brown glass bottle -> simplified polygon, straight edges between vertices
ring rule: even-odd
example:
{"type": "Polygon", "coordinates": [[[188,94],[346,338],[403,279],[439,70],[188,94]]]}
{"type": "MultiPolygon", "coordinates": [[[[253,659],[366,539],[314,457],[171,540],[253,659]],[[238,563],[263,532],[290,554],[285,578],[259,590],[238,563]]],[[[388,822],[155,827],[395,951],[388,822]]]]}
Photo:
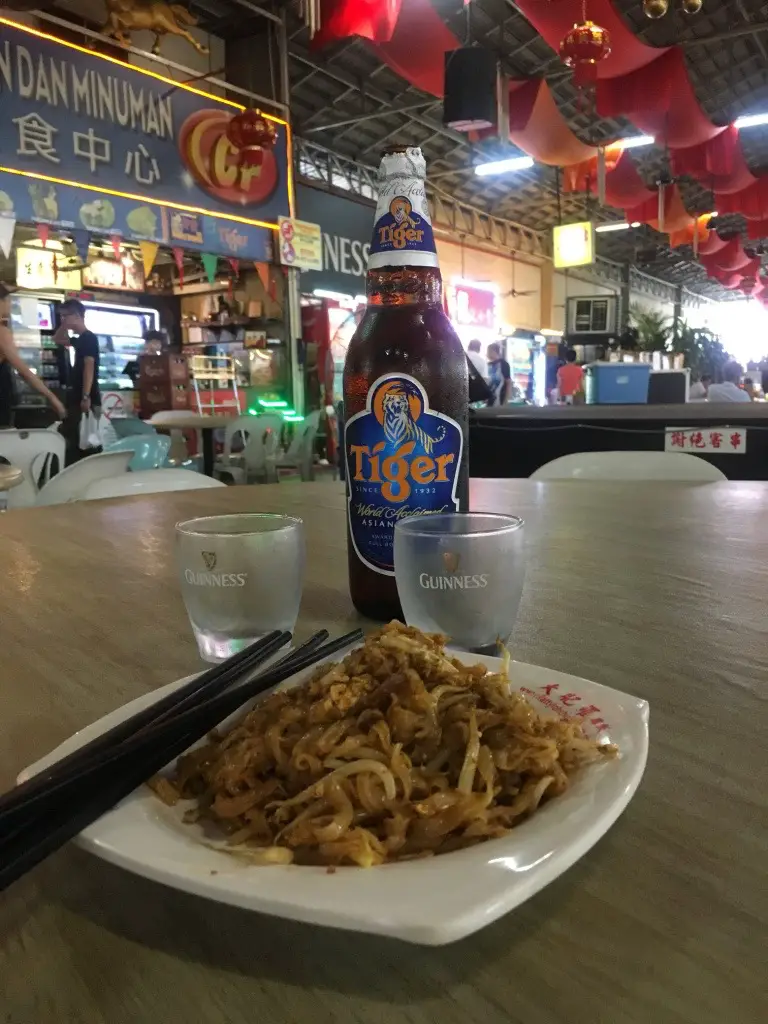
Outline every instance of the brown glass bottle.
{"type": "Polygon", "coordinates": [[[358,612],[380,621],[401,617],[391,553],[395,522],[404,516],[443,511],[463,511],[468,509],[468,469],[467,446],[468,381],[465,352],[442,307],[442,284],[424,197],[420,205],[417,184],[409,187],[407,174],[395,180],[390,197],[380,195],[371,261],[367,279],[367,310],[348,347],[344,372],[345,448],[348,509],[348,549],[350,594],[358,612]],[[402,240],[398,233],[402,228],[407,243],[392,254],[380,243],[389,239],[393,223],[396,243],[402,240]],[[427,255],[415,246],[406,251],[411,235],[432,246],[427,255]],[[411,206],[402,215],[402,192],[411,206]],[[394,207],[394,222],[387,211],[394,207]]]}

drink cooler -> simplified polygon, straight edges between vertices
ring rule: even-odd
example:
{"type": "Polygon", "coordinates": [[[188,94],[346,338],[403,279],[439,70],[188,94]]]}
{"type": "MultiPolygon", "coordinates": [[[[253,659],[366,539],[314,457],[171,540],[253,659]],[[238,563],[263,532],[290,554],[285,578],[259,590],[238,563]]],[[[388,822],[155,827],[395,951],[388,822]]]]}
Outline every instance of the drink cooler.
{"type": "Polygon", "coordinates": [[[585,366],[586,378],[586,404],[647,404],[650,377],[652,366],[646,363],[601,363],[591,363],[585,366]]]}

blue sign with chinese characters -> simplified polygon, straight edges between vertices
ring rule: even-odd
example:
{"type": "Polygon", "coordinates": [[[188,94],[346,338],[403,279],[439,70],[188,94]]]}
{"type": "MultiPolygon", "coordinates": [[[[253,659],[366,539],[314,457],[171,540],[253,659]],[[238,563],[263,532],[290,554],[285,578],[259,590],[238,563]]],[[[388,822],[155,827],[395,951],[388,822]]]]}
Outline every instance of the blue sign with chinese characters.
{"type": "Polygon", "coordinates": [[[18,220],[30,219],[140,239],[145,238],[228,254],[264,259],[269,233],[280,215],[289,215],[288,125],[278,120],[275,148],[263,150],[261,165],[241,168],[238,151],[226,138],[227,125],[240,108],[196,89],[129,66],[0,18],[0,130],[4,142],[0,158],[0,205],[12,202],[18,220]],[[22,202],[16,179],[29,199],[22,202]]]}

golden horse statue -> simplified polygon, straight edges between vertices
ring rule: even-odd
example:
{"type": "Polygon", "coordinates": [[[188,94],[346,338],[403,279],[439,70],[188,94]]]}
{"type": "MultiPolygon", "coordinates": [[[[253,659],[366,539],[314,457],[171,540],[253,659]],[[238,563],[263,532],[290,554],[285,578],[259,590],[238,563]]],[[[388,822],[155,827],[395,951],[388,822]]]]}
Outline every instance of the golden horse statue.
{"type": "Polygon", "coordinates": [[[161,38],[167,34],[177,35],[184,38],[201,54],[207,54],[210,49],[197,41],[187,29],[197,24],[197,18],[179,4],[162,2],[162,0],[105,0],[108,13],[108,19],[102,30],[104,34],[111,36],[124,45],[130,45],[129,33],[133,31],[147,30],[155,34],[155,42],[152,49],[153,54],[159,54],[161,38]]]}

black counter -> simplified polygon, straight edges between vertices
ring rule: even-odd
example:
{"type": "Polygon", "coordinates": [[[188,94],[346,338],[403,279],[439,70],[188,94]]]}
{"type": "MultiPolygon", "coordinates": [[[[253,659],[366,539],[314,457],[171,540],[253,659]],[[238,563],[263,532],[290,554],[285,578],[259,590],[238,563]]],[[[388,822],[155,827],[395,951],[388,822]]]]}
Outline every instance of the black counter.
{"type": "Polygon", "coordinates": [[[513,406],[472,411],[470,415],[470,472],[473,477],[500,478],[527,477],[544,464],[564,455],[587,451],[626,450],[665,451],[665,432],[686,427],[696,428],[729,427],[747,430],[747,448],[744,454],[692,451],[715,465],[730,479],[768,480],[768,402],[710,404],[694,402],[676,405],[601,405],[533,407],[513,406]]]}

